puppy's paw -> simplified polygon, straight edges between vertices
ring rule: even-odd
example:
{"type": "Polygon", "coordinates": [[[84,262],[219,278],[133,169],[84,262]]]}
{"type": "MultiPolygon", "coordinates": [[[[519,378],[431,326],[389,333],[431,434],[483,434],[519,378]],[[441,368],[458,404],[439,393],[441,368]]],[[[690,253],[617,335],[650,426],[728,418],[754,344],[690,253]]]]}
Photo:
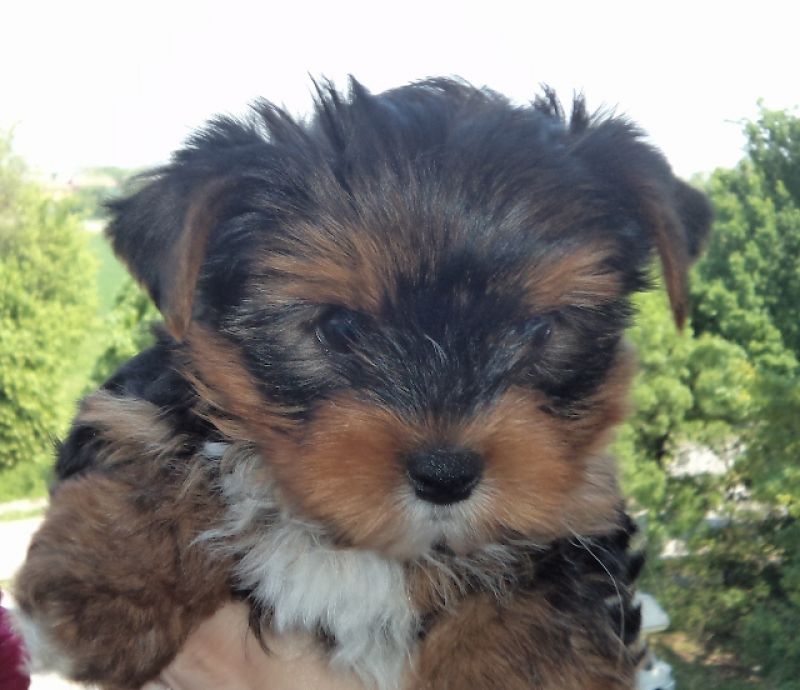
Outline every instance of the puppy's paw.
{"type": "Polygon", "coordinates": [[[41,618],[33,617],[18,609],[13,609],[9,611],[11,625],[13,630],[22,642],[24,655],[23,671],[29,675],[36,673],[55,673],[65,677],[73,677],[75,669],[75,664],[59,645],[55,637],[51,632],[52,628],[51,624],[41,618]]]}

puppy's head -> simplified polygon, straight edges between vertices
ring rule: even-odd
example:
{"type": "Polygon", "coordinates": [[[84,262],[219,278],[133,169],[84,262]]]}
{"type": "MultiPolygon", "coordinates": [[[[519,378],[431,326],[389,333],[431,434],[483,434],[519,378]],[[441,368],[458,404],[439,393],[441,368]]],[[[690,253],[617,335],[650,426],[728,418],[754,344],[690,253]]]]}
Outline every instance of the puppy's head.
{"type": "Polygon", "coordinates": [[[237,433],[261,447],[267,474],[290,509],[325,526],[340,542],[412,558],[441,543],[462,552],[512,533],[545,542],[571,533],[597,533],[611,525],[618,501],[613,468],[603,450],[613,426],[623,417],[631,364],[622,336],[630,314],[629,295],[645,286],[650,255],[659,255],[676,322],[683,323],[686,310],[686,272],[708,229],[711,214],[704,197],[675,178],[661,155],[623,118],[589,116],[579,100],[568,120],[550,92],[528,107],[515,107],[498,94],[449,80],[435,80],[372,96],[354,81],[346,99],[330,87],[319,88],[315,117],[303,124],[268,103],[257,104],[250,120],[218,119],[195,137],[136,194],[118,203],[110,232],[114,247],[153,296],[174,336],[184,342],[203,395],[232,420],[237,433]]]}

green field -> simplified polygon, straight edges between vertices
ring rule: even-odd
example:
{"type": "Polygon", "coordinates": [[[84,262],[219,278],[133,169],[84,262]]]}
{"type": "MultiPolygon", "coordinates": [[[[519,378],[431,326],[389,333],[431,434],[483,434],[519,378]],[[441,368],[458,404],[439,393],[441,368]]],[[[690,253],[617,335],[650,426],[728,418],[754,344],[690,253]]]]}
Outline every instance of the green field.
{"type": "Polygon", "coordinates": [[[99,301],[100,313],[105,315],[113,305],[117,293],[126,275],[126,269],[115,257],[103,233],[90,233],[89,244],[99,263],[97,275],[97,286],[99,301]]]}

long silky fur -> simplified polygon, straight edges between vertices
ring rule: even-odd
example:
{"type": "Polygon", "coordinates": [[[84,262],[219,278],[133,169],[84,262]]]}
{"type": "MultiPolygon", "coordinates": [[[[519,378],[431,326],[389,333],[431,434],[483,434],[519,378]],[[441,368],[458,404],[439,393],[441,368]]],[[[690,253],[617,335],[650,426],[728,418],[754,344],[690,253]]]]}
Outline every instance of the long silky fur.
{"type": "Polygon", "coordinates": [[[323,635],[331,646],[331,665],[354,672],[368,685],[383,690],[395,690],[401,686],[404,671],[411,665],[425,614],[452,608],[460,598],[474,591],[487,592],[499,600],[507,597],[521,578],[533,576],[528,553],[543,550],[542,546],[521,538],[487,546],[469,555],[458,555],[448,551],[433,551],[406,565],[371,551],[335,546],[321,527],[291,514],[276,495],[277,487],[264,479],[265,465],[253,447],[247,444],[206,444],[203,453],[221,463],[220,489],[228,505],[227,518],[222,526],[206,532],[198,538],[212,549],[222,549],[238,558],[235,574],[237,588],[247,593],[256,609],[265,612],[264,624],[277,632],[303,631],[323,635]],[[426,592],[424,611],[413,605],[414,581],[421,581],[426,592]]]}

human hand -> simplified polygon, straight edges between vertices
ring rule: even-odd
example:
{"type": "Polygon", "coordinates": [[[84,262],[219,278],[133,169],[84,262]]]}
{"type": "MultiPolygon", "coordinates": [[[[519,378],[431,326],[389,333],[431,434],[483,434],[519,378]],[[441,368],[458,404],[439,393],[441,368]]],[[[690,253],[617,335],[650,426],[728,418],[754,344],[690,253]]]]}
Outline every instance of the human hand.
{"type": "Polygon", "coordinates": [[[165,685],[172,690],[365,690],[359,679],[352,674],[333,672],[312,638],[298,635],[266,636],[265,641],[270,651],[266,654],[248,627],[248,609],[246,605],[238,603],[225,606],[193,632],[180,653],[162,675],[159,683],[150,684],[142,690],[154,690],[165,685]]]}

